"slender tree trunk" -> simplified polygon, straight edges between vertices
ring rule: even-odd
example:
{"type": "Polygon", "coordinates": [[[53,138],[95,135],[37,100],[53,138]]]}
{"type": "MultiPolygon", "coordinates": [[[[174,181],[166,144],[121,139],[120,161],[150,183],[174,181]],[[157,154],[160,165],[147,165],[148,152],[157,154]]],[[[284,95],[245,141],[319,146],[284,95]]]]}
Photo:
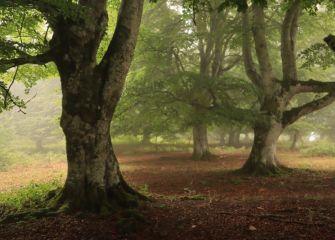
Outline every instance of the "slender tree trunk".
{"type": "Polygon", "coordinates": [[[229,133],[228,144],[226,145],[230,146],[235,147],[237,148],[241,146],[240,141],[240,131],[236,130],[232,129],[234,130],[230,130],[229,133]]]}
{"type": "Polygon", "coordinates": [[[283,130],[282,124],[277,122],[268,122],[265,126],[264,123],[257,123],[254,129],[254,140],[251,152],[247,161],[242,168],[242,172],[255,175],[268,175],[277,173],[281,167],[277,160],[276,149],[277,141],[279,137],[283,130]]]}
{"type": "Polygon", "coordinates": [[[224,146],[226,142],[225,141],[225,132],[224,131],[220,131],[219,140],[219,144],[220,146],[224,146]]]}
{"type": "Polygon", "coordinates": [[[206,124],[202,124],[197,124],[193,126],[193,159],[198,160],[208,160],[211,158],[211,154],[210,154],[208,141],[207,134],[207,128],[206,124]]]}
{"type": "Polygon", "coordinates": [[[290,148],[292,150],[298,149],[297,148],[297,144],[300,137],[300,132],[297,130],[295,130],[292,137],[292,142],[290,148]]]}
{"type": "Polygon", "coordinates": [[[151,136],[150,132],[149,132],[145,130],[144,131],[142,136],[142,140],[141,143],[147,145],[151,144],[151,136]]]}
{"type": "Polygon", "coordinates": [[[234,144],[236,148],[241,147],[240,139],[240,135],[241,135],[240,131],[235,131],[234,140],[234,144]]]}

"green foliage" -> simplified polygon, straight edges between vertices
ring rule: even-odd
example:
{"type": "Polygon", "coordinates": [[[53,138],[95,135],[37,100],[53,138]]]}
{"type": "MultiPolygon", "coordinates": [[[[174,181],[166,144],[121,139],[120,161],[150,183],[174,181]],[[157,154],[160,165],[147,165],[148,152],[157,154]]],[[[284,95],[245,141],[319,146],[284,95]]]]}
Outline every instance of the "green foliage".
{"type": "Polygon", "coordinates": [[[321,43],[317,43],[315,44],[314,44],[310,47],[300,52],[298,57],[302,59],[303,63],[301,66],[302,68],[309,69],[309,70],[316,66],[321,68],[324,69],[334,66],[335,62],[335,56],[334,54],[329,48],[326,44],[321,43]]]}
{"type": "Polygon", "coordinates": [[[32,211],[38,209],[47,207],[48,201],[47,201],[49,193],[61,187],[62,183],[58,178],[48,183],[32,183],[27,186],[21,188],[10,192],[6,192],[0,193],[0,219],[7,215],[19,212],[28,211],[32,211]]]}
{"type": "MultiPolygon", "coordinates": [[[[52,35],[51,31],[44,18],[38,11],[22,5],[20,1],[9,3],[9,1],[2,1],[0,5],[0,59],[5,60],[37,55],[47,51],[49,48],[48,42],[52,35]]],[[[27,91],[40,79],[55,75],[55,66],[49,63],[45,68],[30,66],[23,66],[14,68],[15,64],[0,64],[0,82],[1,86],[0,97],[0,111],[5,110],[9,110],[16,106],[22,109],[25,107],[25,101],[12,93],[11,91],[12,84],[16,81],[22,82],[26,86],[27,91]]]]}

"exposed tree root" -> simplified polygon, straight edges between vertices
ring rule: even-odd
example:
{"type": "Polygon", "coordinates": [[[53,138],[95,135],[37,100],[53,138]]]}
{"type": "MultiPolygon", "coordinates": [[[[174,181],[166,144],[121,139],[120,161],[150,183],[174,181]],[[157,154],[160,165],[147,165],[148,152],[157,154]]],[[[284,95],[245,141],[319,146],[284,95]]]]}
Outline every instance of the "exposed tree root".
{"type": "Polygon", "coordinates": [[[53,209],[45,208],[41,209],[32,211],[22,212],[11,214],[0,220],[0,222],[1,224],[6,223],[11,223],[25,221],[29,221],[34,219],[38,219],[40,218],[56,216],[57,215],[61,213],[53,209]]]}
{"type": "Polygon", "coordinates": [[[293,170],[285,166],[279,164],[277,165],[267,165],[259,163],[257,164],[247,162],[242,168],[237,171],[239,173],[244,175],[257,176],[273,176],[285,174],[292,172],[293,170]]]}
{"type": "Polygon", "coordinates": [[[4,218],[0,219],[0,223],[9,223],[23,221],[27,221],[47,217],[55,216],[61,214],[85,214],[89,213],[105,215],[128,212],[138,212],[139,203],[145,201],[149,200],[147,197],[134,190],[126,183],[121,176],[120,183],[116,187],[109,189],[98,197],[95,202],[93,202],[81,199],[73,194],[67,195],[66,191],[60,189],[51,191],[45,199],[47,207],[35,210],[28,210],[25,212],[21,212],[8,215],[4,218]]]}

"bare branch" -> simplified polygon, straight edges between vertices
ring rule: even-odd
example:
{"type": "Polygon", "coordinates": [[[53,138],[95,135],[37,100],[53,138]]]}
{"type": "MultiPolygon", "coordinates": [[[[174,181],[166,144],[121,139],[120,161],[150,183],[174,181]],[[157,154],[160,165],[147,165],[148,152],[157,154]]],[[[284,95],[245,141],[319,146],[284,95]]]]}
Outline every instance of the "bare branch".
{"type": "Polygon", "coordinates": [[[19,66],[17,66],[11,82],[8,88],[6,89],[4,99],[4,108],[6,109],[8,106],[8,96],[13,104],[14,102],[14,105],[16,105],[15,102],[16,103],[12,98],[10,92],[11,89],[15,81],[19,70],[19,66]]]}
{"type": "Polygon", "coordinates": [[[308,103],[298,107],[290,109],[290,110],[284,112],[283,115],[283,121],[282,119],[283,126],[287,126],[293,123],[299,119],[300,118],[310,113],[321,109],[329,105],[335,101],[335,93],[330,93],[325,96],[321,98],[308,103]]]}

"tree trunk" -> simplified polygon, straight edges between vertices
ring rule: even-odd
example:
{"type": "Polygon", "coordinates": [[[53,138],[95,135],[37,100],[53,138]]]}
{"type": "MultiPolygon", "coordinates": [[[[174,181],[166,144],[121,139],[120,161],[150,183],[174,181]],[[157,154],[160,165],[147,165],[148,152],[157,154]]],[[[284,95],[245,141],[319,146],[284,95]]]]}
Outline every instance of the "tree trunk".
{"type": "Polygon", "coordinates": [[[225,144],[225,135],[226,135],[224,131],[222,131],[221,133],[220,131],[219,140],[219,144],[220,146],[224,146],[225,144]]]}
{"type": "Polygon", "coordinates": [[[292,137],[292,142],[290,148],[290,150],[294,150],[297,149],[297,144],[300,137],[300,132],[297,130],[295,130],[292,137]]]}
{"type": "Polygon", "coordinates": [[[65,18],[60,20],[55,27],[52,45],[57,46],[55,61],[60,75],[63,98],[62,107],[61,126],[66,138],[66,147],[68,166],[67,178],[62,192],[56,199],[54,208],[59,208],[73,212],[84,211],[103,213],[104,212],[112,212],[120,208],[128,208],[137,204],[137,200],[140,195],[128,186],[121,175],[118,162],[113,150],[110,133],[110,125],[118,102],[122,93],[124,84],[132,59],[141,20],[144,0],[123,0],[119,12],[116,28],[107,50],[100,63],[96,62],[98,49],[106,29],[107,22],[106,1],[83,1],[95,11],[86,11],[92,15],[87,17],[87,21],[79,22],[72,21],[65,18]]]}
{"type": "Polygon", "coordinates": [[[142,140],[141,143],[147,145],[151,144],[151,136],[150,132],[149,132],[145,130],[144,131],[142,136],[142,140]]]}
{"type": "Polygon", "coordinates": [[[119,165],[114,153],[112,146],[110,134],[110,122],[99,119],[90,123],[84,121],[77,115],[74,116],[63,113],[61,120],[61,124],[66,137],[66,148],[68,159],[68,172],[67,177],[63,191],[58,203],[69,208],[70,211],[86,211],[101,212],[118,209],[120,207],[127,207],[136,206],[136,199],[133,190],[127,185],[123,179],[119,169],[119,165]]]}
{"type": "Polygon", "coordinates": [[[240,141],[240,131],[236,130],[230,130],[229,133],[228,143],[227,145],[232,147],[236,147],[237,148],[241,146],[240,141]]]}
{"type": "Polygon", "coordinates": [[[206,124],[196,124],[193,128],[193,159],[198,160],[208,160],[211,158],[211,154],[210,154],[208,141],[207,132],[207,128],[206,124]]]}
{"type": "Polygon", "coordinates": [[[276,149],[277,141],[279,137],[283,130],[282,124],[277,122],[270,122],[265,125],[262,123],[257,123],[254,129],[254,140],[251,152],[247,161],[242,168],[242,172],[254,175],[269,175],[278,173],[281,167],[277,160],[276,153],[276,149]]]}

